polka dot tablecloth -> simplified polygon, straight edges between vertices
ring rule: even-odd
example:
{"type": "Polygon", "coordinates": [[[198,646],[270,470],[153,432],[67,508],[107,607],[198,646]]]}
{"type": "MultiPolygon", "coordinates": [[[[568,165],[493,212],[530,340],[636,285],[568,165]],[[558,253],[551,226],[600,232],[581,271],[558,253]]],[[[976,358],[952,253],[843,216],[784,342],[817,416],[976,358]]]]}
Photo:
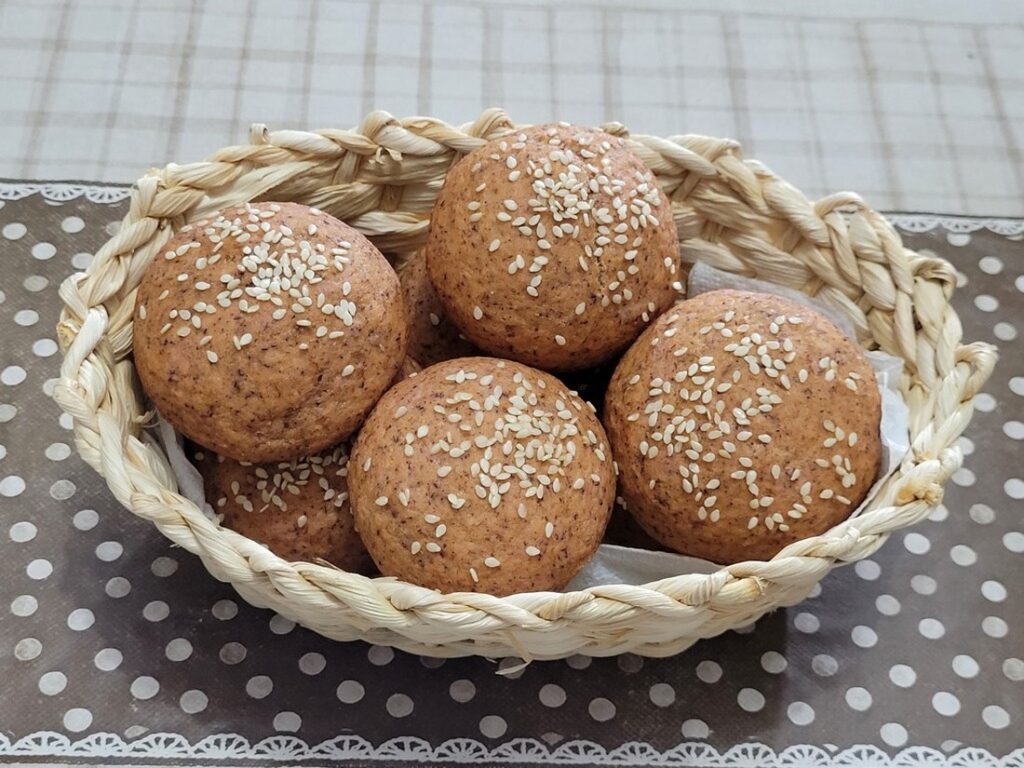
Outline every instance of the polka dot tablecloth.
{"type": "Polygon", "coordinates": [[[0,762],[246,763],[511,763],[711,765],[1024,765],[1024,598],[1021,579],[1024,554],[1024,356],[1018,334],[1024,332],[1024,250],[1022,222],[894,216],[910,246],[949,258],[960,272],[959,307],[966,338],[996,342],[1003,354],[961,445],[967,458],[930,521],[893,537],[873,558],[832,573],[806,603],[767,616],[747,632],[726,634],[670,659],[578,657],[520,667],[516,661],[422,659],[383,647],[330,642],[278,616],[251,607],[206,573],[197,558],[172,547],[154,528],[126,513],[74,451],[69,421],[49,398],[60,360],[55,339],[59,283],[70,271],[83,269],[126,208],[124,190],[0,184],[0,696],[0,762]]]}

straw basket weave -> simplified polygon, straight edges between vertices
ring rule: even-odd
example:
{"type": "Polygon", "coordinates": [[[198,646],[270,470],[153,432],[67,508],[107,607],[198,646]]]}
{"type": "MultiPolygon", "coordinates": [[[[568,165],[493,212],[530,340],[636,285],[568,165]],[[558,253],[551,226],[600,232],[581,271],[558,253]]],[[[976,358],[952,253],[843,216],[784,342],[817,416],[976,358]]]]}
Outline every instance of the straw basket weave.
{"type": "Polygon", "coordinates": [[[948,262],[908,251],[885,219],[849,192],[813,202],[756,162],[744,160],[737,142],[695,135],[660,138],[628,134],[618,123],[604,129],[625,137],[656,174],[671,201],[683,258],[826,297],[846,312],[865,346],[882,349],[906,361],[902,391],[910,411],[912,450],[865,512],[822,535],[794,543],[770,561],[739,563],[710,574],[686,574],[642,586],[606,585],[570,593],[531,593],[502,598],[470,593],[443,594],[389,578],[368,578],[319,564],[286,562],[250,540],[218,526],[178,492],[165,456],[145,428],[150,417],[132,366],[132,312],[136,288],[149,262],[178,227],[224,206],[252,200],[295,201],[319,207],[363,231],[384,251],[408,251],[424,243],[433,201],[447,171],[460,155],[515,127],[503,110],[489,110],[471,124],[458,128],[430,118],[397,119],[375,111],[356,129],[311,132],[252,130],[249,144],[222,149],[207,161],[150,171],[133,189],[130,208],[117,233],[100,249],[87,271],[67,278],[60,291],[64,306],[58,333],[65,353],[56,399],[73,418],[76,445],[83,458],[105,477],[116,499],[181,547],[198,555],[215,578],[231,583],[243,597],[336,640],[362,639],[432,656],[486,655],[544,659],[579,653],[604,656],[628,651],[656,657],[676,653],[702,638],[748,624],[772,609],[800,602],[832,567],[870,556],[894,531],[918,522],[942,499],[944,483],[962,463],[954,443],[972,416],[971,400],[993,369],[995,350],[982,343],[962,344],[960,322],[950,303],[956,277],[948,262]]]}

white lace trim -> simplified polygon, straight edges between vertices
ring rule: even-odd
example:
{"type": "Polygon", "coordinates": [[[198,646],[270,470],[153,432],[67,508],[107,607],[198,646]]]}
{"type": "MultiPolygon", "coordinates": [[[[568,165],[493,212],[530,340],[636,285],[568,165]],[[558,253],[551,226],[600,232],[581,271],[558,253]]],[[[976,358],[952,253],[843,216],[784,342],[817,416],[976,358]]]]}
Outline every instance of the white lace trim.
{"type": "MultiPolygon", "coordinates": [[[[885,216],[896,227],[910,233],[923,233],[939,228],[952,233],[970,233],[983,229],[1008,237],[1024,236],[1024,219],[996,218],[938,215],[932,214],[894,213],[885,216]]],[[[115,203],[129,198],[131,191],[129,186],[112,185],[108,186],[80,184],[61,182],[0,182],[0,200],[18,200],[38,193],[50,202],[64,202],[84,196],[88,201],[96,203],[115,203]]]]}
{"type": "Polygon", "coordinates": [[[703,742],[686,742],[662,752],[640,741],[609,749],[588,741],[571,741],[553,748],[533,739],[514,739],[492,748],[469,738],[447,740],[436,747],[421,738],[405,737],[393,739],[376,746],[359,736],[344,735],[312,745],[292,735],[277,735],[254,743],[236,734],[209,736],[193,744],[179,734],[155,733],[129,742],[110,732],[93,734],[76,741],[56,732],[39,732],[13,741],[0,732],[0,757],[51,757],[125,759],[277,762],[303,760],[377,761],[392,763],[460,763],[477,764],[481,762],[616,766],[651,765],[676,767],[701,766],[708,768],[874,768],[891,767],[964,768],[981,765],[991,768],[1024,768],[1024,747],[1000,758],[981,748],[965,747],[950,755],[929,747],[908,747],[892,755],[875,746],[859,745],[842,750],[801,744],[776,751],[758,742],[736,745],[723,752],[703,742]]]}

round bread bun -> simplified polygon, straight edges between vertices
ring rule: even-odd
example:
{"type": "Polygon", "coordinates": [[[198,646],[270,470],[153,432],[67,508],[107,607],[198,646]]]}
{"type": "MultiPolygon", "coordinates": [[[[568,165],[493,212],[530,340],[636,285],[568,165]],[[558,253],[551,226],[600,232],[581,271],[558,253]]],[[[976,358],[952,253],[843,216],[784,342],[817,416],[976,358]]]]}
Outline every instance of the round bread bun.
{"type": "Polygon", "coordinates": [[[408,318],[408,354],[422,364],[428,366],[440,361],[479,354],[479,350],[463,336],[461,332],[449,318],[428,277],[425,254],[422,249],[408,255],[398,266],[397,272],[402,289],[404,302],[408,318]]]}
{"type": "Polygon", "coordinates": [[[468,339],[487,352],[550,370],[571,370],[595,366],[622,351],[652,319],[674,303],[679,257],[676,231],[667,197],[661,192],[651,171],[623,140],[594,129],[560,124],[527,128],[491,142],[467,155],[449,172],[434,208],[426,251],[429,275],[448,314],[468,339]]]}
{"type": "Polygon", "coordinates": [[[789,543],[824,532],[850,515],[875,481],[881,458],[880,422],[881,400],[873,370],[861,349],[823,316],[794,301],[772,295],[721,289],[683,302],[655,322],[622,358],[607,391],[604,419],[619,468],[619,491],[631,512],[652,537],[674,550],[720,563],[770,558],[789,543]]]}
{"type": "Polygon", "coordinates": [[[134,318],[134,359],[141,383],[157,408],[174,427],[202,446],[236,460],[266,462],[313,454],[351,435],[394,377],[406,353],[405,315],[396,274],[375,247],[358,232],[319,210],[291,203],[240,204],[178,231],[151,263],[138,289],[134,318]]]}
{"type": "Polygon", "coordinates": [[[615,492],[614,466],[602,427],[593,410],[553,376],[510,361],[479,357],[441,362],[394,386],[377,404],[354,443],[349,481],[354,513],[368,550],[383,574],[442,591],[476,591],[499,595],[562,588],[595,552],[606,526],[615,492]]]}
{"type": "Polygon", "coordinates": [[[372,562],[356,530],[351,510],[347,480],[349,457],[347,445],[341,444],[317,454],[292,461],[251,464],[200,451],[196,456],[208,500],[222,520],[223,525],[266,546],[277,555],[289,561],[308,561],[325,560],[344,570],[363,573],[372,571],[372,562]]]}

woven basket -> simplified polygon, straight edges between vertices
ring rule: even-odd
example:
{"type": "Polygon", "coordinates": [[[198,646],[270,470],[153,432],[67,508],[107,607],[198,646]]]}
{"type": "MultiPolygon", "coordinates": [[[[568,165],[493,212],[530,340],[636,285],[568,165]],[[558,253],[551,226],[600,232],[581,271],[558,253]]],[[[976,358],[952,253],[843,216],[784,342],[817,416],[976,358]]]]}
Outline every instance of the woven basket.
{"type": "Polygon", "coordinates": [[[944,482],[961,466],[961,453],[953,444],[972,417],[971,400],[993,370],[995,351],[984,343],[961,344],[961,324],[950,303],[956,277],[948,262],[909,251],[885,219],[849,192],[812,202],[757,162],[744,160],[737,142],[694,135],[660,138],[628,134],[618,123],[603,128],[625,138],[655,172],[671,201],[684,260],[756,277],[829,299],[850,317],[863,344],[901,357],[906,363],[901,389],[910,410],[911,451],[864,512],[822,535],[794,543],[770,561],[737,563],[710,574],[686,574],[642,586],[606,585],[570,593],[531,593],[502,598],[470,593],[443,594],[389,578],[368,578],[319,564],[286,562],[255,543],[214,523],[178,492],[163,452],[144,428],[150,417],[132,366],[132,312],[136,288],[148,264],[178,227],[224,206],[255,200],[295,201],[319,207],[363,231],[384,251],[407,251],[424,244],[431,207],[446,172],[459,156],[516,127],[502,110],[489,110],[461,129],[430,118],[396,119],[383,112],[372,113],[358,129],[311,132],[252,130],[249,144],[222,149],[204,162],[152,170],[132,190],[130,208],[117,233],[99,251],[87,271],[67,278],[60,290],[64,308],[58,331],[65,357],[55,399],[73,417],[76,445],[83,458],[105,477],[115,497],[134,514],[151,521],[174,543],[199,556],[214,577],[230,583],[253,605],[270,608],[326,636],[340,640],[362,639],[432,656],[486,655],[544,659],[579,654],[602,656],[628,652],[652,656],[675,654],[701,639],[748,624],[774,608],[800,602],[832,567],[870,556],[894,531],[921,521],[942,499],[944,482]]]}

